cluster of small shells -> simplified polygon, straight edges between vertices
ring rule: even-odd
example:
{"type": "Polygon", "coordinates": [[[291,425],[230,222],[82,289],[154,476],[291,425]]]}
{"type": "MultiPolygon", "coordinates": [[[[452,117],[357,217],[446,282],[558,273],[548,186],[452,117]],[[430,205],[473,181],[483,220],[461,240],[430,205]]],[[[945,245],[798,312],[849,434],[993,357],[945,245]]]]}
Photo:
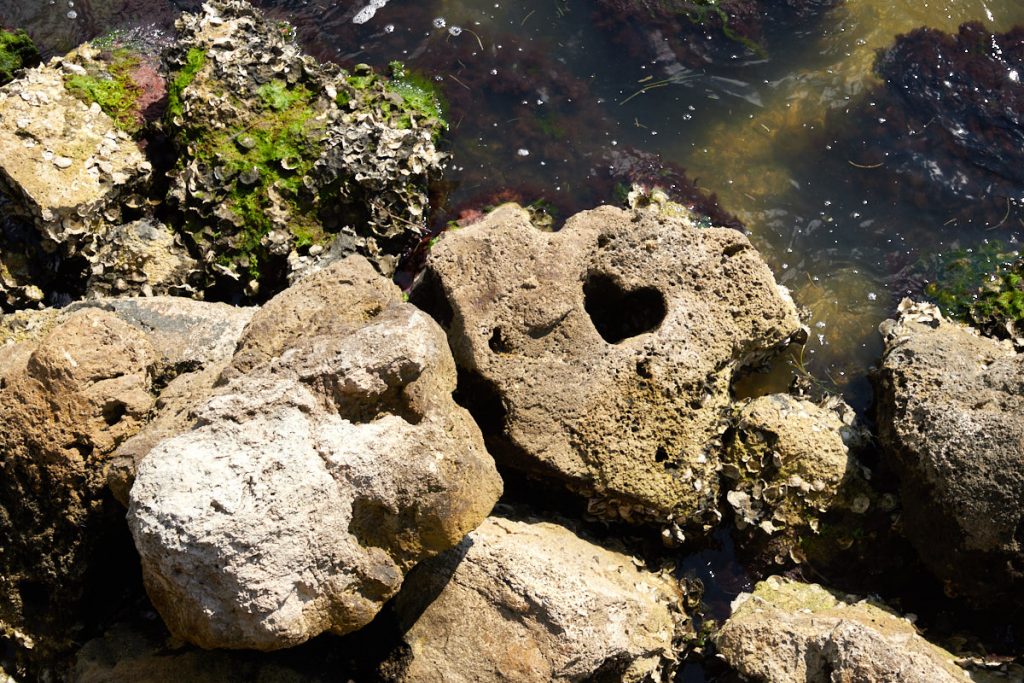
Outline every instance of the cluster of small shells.
{"type": "MultiPolygon", "coordinates": [[[[777,436],[762,425],[747,424],[741,418],[733,436],[725,450],[721,471],[727,501],[733,511],[737,528],[741,530],[749,528],[757,529],[769,536],[791,527],[805,525],[813,532],[819,531],[819,517],[834,505],[843,475],[841,468],[807,481],[797,470],[800,466],[795,461],[802,454],[786,452],[786,444],[775,444],[777,436]]],[[[839,430],[844,442],[849,442],[857,432],[850,425],[854,414],[841,401],[835,400],[823,407],[838,415],[844,426],[839,430]]],[[[780,419],[785,420],[810,418],[799,402],[792,402],[793,408],[780,408],[780,419]]],[[[849,503],[850,510],[858,514],[864,513],[871,503],[868,496],[859,495],[849,503]]]]}
{"type": "Polygon", "coordinates": [[[86,44],[67,55],[25,72],[23,76],[0,89],[0,117],[13,123],[13,137],[5,137],[0,147],[4,161],[0,166],[0,186],[7,198],[4,204],[5,213],[18,215],[38,233],[38,239],[23,239],[12,233],[12,223],[2,226],[4,252],[18,248],[17,263],[7,253],[0,269],[0,303],[9,308],[33,307],[43,304],[47,277],[56,277],[57,268],[77,258],[92,267],[96,263],[87,257],[91,247],[104,241],[109,230],[123,221],[121,206],[126,196],[147,190],[152,168],[137,145],[97,104],[83,102],[66,90],[65,79],[70,76],[101,73],[107,70],[96,49],[86,44]],[[51,183],[57,192],[25,187],[44,171],[62,180],[51,183]],[[26,178],[26,168],[34,169],[26,178]]]}
{"type": "MultiPolygon", "coordinates": [[[[362,253],[386,273],[393,268],[395,254],[416,245],[425,230],[426,178],[441,171],[443,155],[434,148],[432,128],[398,129],[371,95],[385,93],[383,83],[372,93],[361,93],[350,86],[344,71],[302,54],[287,26],[270,21],[242,0],[217,0],[205,4],[203,13],[182,15],[177,24],[179,41],[167,58],[172,75],[186,66],[190,49],[203,49],[207,56],[203,71],[181,95],[182,115],[172,119],[172,134],[185,143],[171,192],[192,225],[201,227],[191,233],[197,251],[212,270],[240,279],[247,263],[225,264],[223,256],[229,252],[243,223],[223,202],[237,183],[246,183],[245,173],[231,178],[224,169],[196,157],[196,149],[187,142],[204,131],[244,129],[252,111],[260,111],[259,85],[276,80],[302,85],[312,96],[309,106],[315,117],[304,159],[284,159],[281,167],[288,170],[313,161],[312,170],[301,179],[301,192],[310,205],[353,206],[352,215],[370,215],[366,224],[327,226],[332,231],[346,232],[345,249],[362,253]],[[346,106],[339,106],[335,98],[343,91],[351,95],[346,106]]],[[[316,267],[319,255],[307,247],[298,250],[293,230],[299,210],[293,198],[271,186],[268,191],[266,215],[274,227],[261,241],[267,252],[302,270],[316,267]]],[[[302,216],[301,221],[319,221],[319,216],[302,216]]]]}

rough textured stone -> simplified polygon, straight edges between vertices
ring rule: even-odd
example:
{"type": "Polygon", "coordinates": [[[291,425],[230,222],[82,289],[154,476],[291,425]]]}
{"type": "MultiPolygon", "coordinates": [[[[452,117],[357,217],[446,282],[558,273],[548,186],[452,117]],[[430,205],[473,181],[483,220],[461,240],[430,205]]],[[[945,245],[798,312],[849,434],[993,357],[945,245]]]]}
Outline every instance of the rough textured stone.
{"type": "Polygon", "coordinates": [[[156,354],[144,335],[109,313],[95,310],[77,312],[36,343],[30,342],[3,349],[17,358],[0,376],[0,595],[0,630],[20,632],[20,643],[42,655],[64,646],[74,635],[71,629],[92,555],[105,533],[109,512],[103,501],[103,464],[119,443],[139,429],[153,405],[151,368],[156,354]]]}
{"type": "Polygon", "coordinates": [[[169,130],[182,153],[172,176],[171,196],[183,211],[186,233],[212,279],[244,286],[247,295],[269,295],[282,288],[289,267],[308,271],[328,244],[339,242],[344,253],[361,252],[387,274],[393,273],[399,255],[416,244],[426,231],[427,177],[439,174],[443,157],[433,143],[443,126],[430,92],[409,80],[380,78],[363,64],[350,74],[302,53],[288,24],[271,21],[244,0],[210,0],[199,13],[183,15],[177,22],[178,44],[167,54],[170,73],[169,130]]]}
{"type": "Polygon", "coordinates": [[[103,487],[121,451],[144,433],[138,431],[166,400],[161,388],[170,379],[173,386],[207,367],[218,373],[229,358],[252,310],[169,297],[84,301],[63,310],[23,311],[0,319],[0,480],[0,629],[17,631],[23,646],[33,643],[38,656],[69,646],[83,593],[103,594],[86,574],[104,563],[97,550],[123,527],[123,511],[107,502],[103,487]]]}
{"type": "Polygon", "coordinates": [[[636,567],[632,558],[586,541],[564,527],[550,523],[515,521],[492,516],[454,549],[414,570],[398,597],[396,607],[406,630],[405,639],[411,651],[401,681],[504,681],[531,682],[597,680],[636,681],[670,681],[675,670],[676,649],[686,627],[678,584],[669,576],[658,575],[636,567]]]}
{"type": "Polygon", "coordinates": [[[442,331],[424,314],[405,302],[394,285],[386,298],[380,284],[364,280],[373,268],[364,258],[351,257],[307,278],[256,314],[239,343],[239,362],[212,397],[195,409],[192,427],[157,444],[140,462],[130,497],[129,521],[140,554],[148,593],[173,634],[204,647],[274,649],[295,645],[327,630],[343,634],[365,626],[400,586],[405,572],[418,562],[454,546],[487,515],[500,494],[502,485],[471,416],[452,402],[456,371],[442,331]],[[391,299],[367,313],[362,303],[391,299]]]}
{"type": "Polygon", "coordinates": [[[935,307],[903,302],[900,319],[882,324],[886,347],[877,381],[879,437],[893,458],[900,478],[905,532],[930,570],[946,583],[947,592],[1003,605],[1010,598],[1018,608],[1024,605],[1024,491],[1024,355],[1015,353],[1011,344],[980,337],[974,330],[943,319],[935,307]]]}
{"type": "Polygon", "coordinates": [[[700,228],[686,218],[671,218],[651,212],[633,213],[606,207],[576,215],[557,234],[534,230],[524,209],[508,204],[477,224],[446,234],[431,251],[424,280],[413,297],[443,323],[484,431],[500,437],[491,449],[512,466],[559,476],[597,497],[622,516],[691,517],[715,508],[718,490],[714,444],[724,428],[731,379],[736,368],[768,353],[801,329],[793,303],[745,237],[732,229],[700,228]]]}
{"type": "Polygon", "coordinates": [[[24,77],[0,89],[0,179],[17,202],[17,209],[31,217],[52,250],[59,247],[69,254],[77,251],[81,244],[88,241],[104,219],[103,212],[118,211],[117,200],[127,192],[148,180],[151,168],[138,146],[98,105],[85,103],[65,89],[65,78],[85,71],[84,63],[90,63],[95,52],[86,46],[64,57],[27,71],[24,77]]]}
{"type": "Polygon", "coordinates": [[[745,678],[764,683],[833,683],[841,681],[888,681],[908,683],[941,683],[971,680],[956,664],[953,656],[922,638],[911,623],[881,606],[867,601],[845,602],[818,585],[802,583],[778,577],[771,577],[756,586],[753,593],[744,593],[735,601],[732,615],[715,637],[718,653],[745,678]]]}
{"type": "Polygon", "coordinates": [[[90,297],[137,295],[191,295],[196,289],[189,283],[196,280],[197,263],[179,242],[170,228],[152,219],[147,218],[109,229],[101,241],[88,250],[86,256],[90,264],[86,295],[90,297]]]}
{"type": "MultiPolygon", "coordinates": [[[[723,472],[728,490],[726,498],[734,512],[737,528],[755,527],[768,535],[796,527],[817,530],[819,517],[835,505],[854,505],[853,501],[839,500],[840,488],[848,479],[858,477],[860,468],[850,454],[848,443],[860,439],[860,433],[852,427],[853,410],[840,400],[833,400],[826,408],[788,395],[770,395],[751,400],[738,409],[737,423],[725,448],[723,472]]],[[[866,498],[858,503],[865,506],[870,502],[866,498]]]]}

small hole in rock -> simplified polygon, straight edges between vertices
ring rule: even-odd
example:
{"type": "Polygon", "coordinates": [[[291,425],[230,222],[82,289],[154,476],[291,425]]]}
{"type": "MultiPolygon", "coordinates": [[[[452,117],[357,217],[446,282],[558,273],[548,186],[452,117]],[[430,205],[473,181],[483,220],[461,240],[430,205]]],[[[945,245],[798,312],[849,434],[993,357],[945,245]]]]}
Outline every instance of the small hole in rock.
{"type": "Polygon", "coordinates": [[[126,414],[127,408],[125,404],[119,401],[111,401],[104,405],[102,412],[104,420],[108,426],[112,426],[121,421],[126,414]]]}
{"type": "Polygon", "coordinates": [[[511,351],[511,347],[506,340],[500,327],[497,327],[493,329],[491,337],[489,338],[488,345],[491,351],[495,353],[506,353],[511,351]]]}
{"type": "Polygon", "coordinates": [[[630,338],[654,331],[663,321],[667,313],[667,306],[662,292],[650,287],[646,287],[627,291],[619,282],[609,275],[599,273],[589,275],[584,285],[585,308],[598,332],[607,343],[616,344],[630,338]]]}
{"type": "Polygon", "coordinates": [[[668,455],[666,450],[663,446],[659,446],[656,451],[655,456],[655,461],[660,463],[664,462],[668,459],[668,455]]]}

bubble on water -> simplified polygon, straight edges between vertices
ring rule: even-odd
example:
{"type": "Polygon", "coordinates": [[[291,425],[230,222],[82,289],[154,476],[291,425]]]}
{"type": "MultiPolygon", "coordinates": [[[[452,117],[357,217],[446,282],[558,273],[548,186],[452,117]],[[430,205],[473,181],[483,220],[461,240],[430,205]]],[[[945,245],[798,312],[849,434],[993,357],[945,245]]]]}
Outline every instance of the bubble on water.
{"type": "Polygon", "coordinates": [[[374,17],[377,11],[385,6],[389,0],[370,0],[370,2],[353,17],[352,22],[356,24],[362,24],[367,22],[374,17]]]}
{"type": "Polygon", "coordinates": [[[442,17],[437,17],[432,22],[434,27],[440,29],[445,28],[446,24],[446,20],[442,17]]]}
{"type": "Polygon", "coordinates": [[[73,10],[72,10],[68,12],[67,13],[66,17],[73,20],[77,18],[77,12],[73,10]]]}
{"type": "Polygon", "coordinates": [[[867,296],[868,300],[873,302],[877,300],[877,294],[873,292],[869,292],[867,296]]]}
{"type": "Polygon", "coordinates": [[[452,36],[457,37],[462,34],[463,29],[458,26],[452,26],[448,28],[448,33],[452,36]]]}
{"type": "Polygon", "coordinates": [[[394,24],[388,24],[383,28],[384,32],[389,34],[394,32],[395,28],[394,24]]]}
{"type": "Polygon", "coordinates": [[[530,151],[524,148],[521,148],[517,150],[516,154],[521,157],[526,157],[530,155],[530,151]]]}
{"type": "Polygon", "coordinates": [[[490,71],[490,75],[495,76],[499,75],[498,74],[498,70],[496,69],[491,69],[490,71]]]}

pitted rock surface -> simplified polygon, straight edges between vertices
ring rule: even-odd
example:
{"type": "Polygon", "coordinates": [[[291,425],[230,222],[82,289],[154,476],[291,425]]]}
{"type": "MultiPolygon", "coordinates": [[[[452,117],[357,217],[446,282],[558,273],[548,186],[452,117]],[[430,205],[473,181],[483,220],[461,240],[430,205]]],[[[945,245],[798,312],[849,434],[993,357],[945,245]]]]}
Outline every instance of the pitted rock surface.
{"type": "Polygon", "coordinates": [[[213,395],[192,410],[195,419],[142,457],[130,496],[129,522],[141,557],[147,592],[173,634],[204,647],[275,649],[295,645],[326,631],[345,633],[364,627],[399,589],[405,573],[418,562],[452,547],[485,518],[501,493],[501,483],[475,422],[450,398],[456,383],[455,368],[442,330],[425,314],[403,301],[397,286],[372,284],[373,267],[362,257],[351,257],[311,276],[270,302],[252,319],[239,345],[242,360],[213,395]],[[376,300],[370,313],[348,303],[376,300]],[[304,300],[309,309],[291,308],[304,300]]]}
{"type": "Polygon", "coordinates": [[[832,683],[836,681],[898,681],[904,683],[953,683],[973,680],[955,664],[953,655],[928,642],[917,632],[912,623],[881,606],[865,600],[847,602],[820,586],[774,576],[758,584],[752,593],[741,594],[733,604],[732,615],[714,638],[719,655],[746,680],[762,683],[832,683]]]}
{"type": "Polygon", "coordinates": [[[87,573],[96,552],[115,518],[103,501],[104,464],[117,445],[137,431],[155,403],[150,369],[157,356],[144,334],[107,312],[87,309],[73,314],[38,340],[5,346],[0,381],[0,612],[0,631],[21,634],[13,640],[36,656],[45,656],[70,644],[87,573]]]}
{"type": "Polygon", "coordinates": [[[198,263],[191,257],[170,228],[151,218],[144,218],[127,224],[110,228],[101,241],[87,249],[85,254],[90,264],[85,296],[92,298],[138,294],[145,296],[166,295],[188,296],[196,293],[193,285],[198,283],[198,263]]]}
{"type": "Polygon", "coordinates": [[[310,272],[333,241],[344,255],[358,251],[372,260],[383,274],[393,273],[399,255],[416,244],[425,232],[428,176],[438,176],[444,156],[433,147],[443,123],[409,106],[400,88],[361,64],[350,74],[302,53],[288,24],[271,21],[244,0],[210,0],[197,14],[184,14],[177,23],[178,42],[167,58],[171,79],[169,112],[171,133],[183,153],[173,175],[172,195],[184,213],[187,232],[211,277],[238,279],[250,296],[282,283],[288,268],[310,272]]]}
{"type": "Polygon", "coordinates": [[[510,205],[498,209],[480,223],[446,234],[431,251],[423,284],[413,296],[443,323],[468,391],[476,391],[473,409],[493,440],[492,452],[511,466],[557,476],[607,503],[623,517],[692,518],[715,508],[718,494],[717,451],[727,419],[730,381],[737,367],[754,362],[791,338],[801,328],[794,305],[744,235],[729,229],[699,228],[690,220],[605,207],[573,216],[559,233],[534,230],[524,209],[510,205]]]}
{"type": "Polygon", "coordinates": [[[586,541],[567,528],[553,523],[518,521],[491,517],[454,549],[415,569],[395,603],[411,654],[400,680],[457,683],[485,680],[527,682],[609,680],[632,682],[672,680],[680,638],[687,627],[679,586],[673,578],[639,568],[633,558],[586,541]]]}
{"type": "Polygon", "coordinates": [[[1015,353],[1011,344],[979,336],[975,330],[944,319],[934,307],[904,301],[899,320],[883,323],[881,330],[887,344],[877,380],[879,437],[895,461],[900,479],[905,532],[930,570],[945,583],[948,591],[989,604],[1006,604],[1008,595],[1018,608],[1024,606],[1024,399],[1024,355],[1015,353]]]}
{"type": "Polygon", "coordinates": [[[94,49],[84,46],[66,56],[25,72],[24,76],[0,89],[0,179],[17,204],[15,208],[32,219],[52,250],[59,248],[66,254],[76,253],[83,244],[91,242],[111,213],[115,222],[121,211],[117,201],[148,181],[152,169],[139,147],[98,105],[85,103],[65,89],[65,77],[84,72],[83,62],[93,64],[94,49]]]}
{"type": "Polygon", "coordinates": [[[839,493],[844,483],[859,476],[860,467],[850,453],[849,443],[860,439],[860,432],[852,427],[853,409],[837,399],[824,406],[787,395],[775,394],[754,399],[739,407],[736,424],[726,445],[722,472],[727,492],[726,499],[733,511],[738,530],[757,527],[766,536],[798,527],[817,531],[820,516],[837,505],[854,505],[854,500],[843,500],[839,493]]]}
{"type": "Polygon", "coordinates": [[[103,490],[124,449],[148,430],[147,422],[157,410],[162,417],[174,393],[170,389],[209,368],[217,374],[229,359],[252,310],[165,296],[141,299],[104,299],[78,303],[61,310],[23,311],[0,318],[0,462],[4,474],[0,492],[0,603],[0,628],[20,631],[19,641],[32,656],[43,656],[70,645],[84,593],[101,594],[86,572],[104,564],[98,550],[123,528],[123,510],[109,503],[103,490]]]}

